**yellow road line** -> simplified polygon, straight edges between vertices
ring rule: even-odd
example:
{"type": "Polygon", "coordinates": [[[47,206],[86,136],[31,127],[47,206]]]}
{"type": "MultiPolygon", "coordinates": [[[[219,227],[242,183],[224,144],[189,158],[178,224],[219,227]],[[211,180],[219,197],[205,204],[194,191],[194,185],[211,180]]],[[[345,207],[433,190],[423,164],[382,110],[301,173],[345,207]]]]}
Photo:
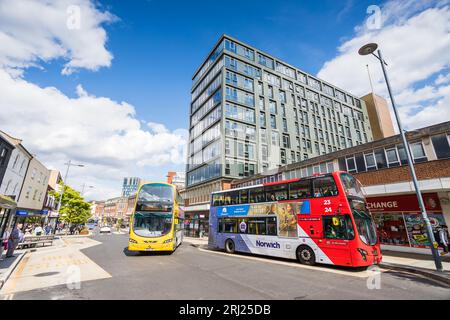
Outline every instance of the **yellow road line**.
{"type": "Polygon", "coordinates": [[[9,291],[13,291],[14,287],[15,289],[17,279],[20,277],[24,270],[30,258],[27,253],[25,253],[26,255],[20,262],[16,269],[11,276],[10,279],[7,284],[7,289],[9,289],[9,291]]]}

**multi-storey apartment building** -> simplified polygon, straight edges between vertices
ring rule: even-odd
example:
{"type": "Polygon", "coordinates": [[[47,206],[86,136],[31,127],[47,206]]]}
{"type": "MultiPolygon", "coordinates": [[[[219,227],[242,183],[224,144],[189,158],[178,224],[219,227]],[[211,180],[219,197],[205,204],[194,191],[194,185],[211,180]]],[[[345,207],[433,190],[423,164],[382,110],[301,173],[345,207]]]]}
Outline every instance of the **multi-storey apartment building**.
{"type": "Polygon", "coordinates": [[[123,181],[122,190],[122,195],[123,197],[127,197],[137,192],[138,189],[141,183],[142,179],[141,179],[137,177],[125,177],[123,181]]]}
{"type": "Polygon", "coordinates": [[[346,148],[369,142],[373,140],[367,109],[363,100],[339,88],[259,50],[226,35],[223,35],[206,59],[194,74],[191,94],[192,98],[190,113],[190,131],[186,183],[187,213],[194,204],[196,211],[207,211],[210,191],[226,188],[233,178],[250,176],[282,166],[346,148]]]}

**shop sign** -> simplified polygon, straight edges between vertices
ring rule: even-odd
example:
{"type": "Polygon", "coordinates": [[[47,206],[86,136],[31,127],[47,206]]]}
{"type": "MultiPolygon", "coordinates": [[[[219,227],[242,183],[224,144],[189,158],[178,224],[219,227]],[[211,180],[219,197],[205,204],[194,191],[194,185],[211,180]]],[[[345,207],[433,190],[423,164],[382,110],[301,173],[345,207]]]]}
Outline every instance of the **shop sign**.
{"type": "Polygon", "coordinates": [[[15,214],[17,216],[27,216],[28,214],[29,213],[25,210],[17,210],[15,214]]]}
{"type": "MultiPolygon", "coordinates": [[[[403,195],[380,197],[371,197],[367,198],[367,204],[370,211],[375,212],[420,212],[420,210],[417,198],[415,194],[409,195],[403,195]]],[[[425,204],[426,210],[433,211],[441,211],[439,199],[436,193],[430,193],[428,194],[423,194],[422,196],[425,204]]]]}

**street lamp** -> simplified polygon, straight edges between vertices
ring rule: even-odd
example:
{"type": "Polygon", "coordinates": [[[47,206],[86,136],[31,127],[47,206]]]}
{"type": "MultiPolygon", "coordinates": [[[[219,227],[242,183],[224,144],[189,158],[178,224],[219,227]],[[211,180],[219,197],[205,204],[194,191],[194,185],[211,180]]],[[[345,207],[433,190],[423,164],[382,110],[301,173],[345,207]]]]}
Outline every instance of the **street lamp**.
{"type": "Polygon", "coordinates": [[[86,185],[86,183],[83,183],[82,188],[80,195],[83,196],[86,186],[88,188],[94,188],[94,186],[90,185],[86,185]]]}
{"type": "Polygon", "coordinates": [[[72,160],[69,160],[67,164],[66,162],[65,164],[67,167],[64,178],[61,192],[60,193],[59,201],[57,211],[58,211],[58,215],[56,219],[55,226],[53,233],[55,234],[59,219],[60,212],[62,199],[65,189],[65,187],[67,183],[67,179],[69,171],[69,170],[71,166],[84,167],[84,165],[82,164],[76,164],[72,163],[72,160]]]}
{"type": "Polygon", "coordinates": [[[381,52],[379,49],[377,51],[378,46],[376,43],[370,43],[361,47],[357,52],[361,55],[367,55],[371,54],[377,58],[380,62],[385,80],[397,123],[401,135],[404,148],[406,152],[409,169],[412,177],[415,190],[423,219],[426,225],[427,235],[430,242],[430,246],[437,271],[441,271],[443,270],[441,261],[435,240],[430,221],[428,217],[424,203],[421,195],[421,191],[419,185],[412,160],[411,151],[407,142],[405,132],[402,127],[400,118],[396,108],[395,102],[385,67],[388,64],[383,60],[381,52]],[[378,56],[374,53],[376,50],[378,54],[378,56]]]}

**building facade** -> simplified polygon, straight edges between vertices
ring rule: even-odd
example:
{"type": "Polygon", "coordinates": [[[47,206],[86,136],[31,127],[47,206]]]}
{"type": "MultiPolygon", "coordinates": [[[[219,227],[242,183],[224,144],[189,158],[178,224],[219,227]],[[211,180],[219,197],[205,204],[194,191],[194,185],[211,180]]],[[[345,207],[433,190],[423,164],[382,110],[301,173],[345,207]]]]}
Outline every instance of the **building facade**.
{"type": "Polygon", "coordinates": [[[253,47],[228,36],[223,35],[194,75],[192,81],[190,116],[190,127],[186,180],[186,189],[183,193],[186,200],[186,213],[199,216],[204,215],[207,221],[210,192],[228,188],[231,180],[262,173],[293,163],[369,142],[373,140],[367,109],[364,101],[353,95],[253,47]]]}
{"type": "MultiPolygon", "coordinates": [[[[13,151],[15,147],[12,143],[10,143],[8,139],[4,138],[4,136],[0,134],[0,184],[3,185],[4,176],[7,170],[10,158],[13,151]]],[[[4,194],[1,191],[0,189],[0,194],[4,194]]],[[[4,188],[1,189],[4,190],[4,188]]]]}
{"type": "Polygon", "coordinates": [[[123,181],[122,190],[122,196],[127,197],[137,192],[138,189],[142,181],[143,180],[137,177],[125,177],[123,181]]]}
{"type": "Polygon", "coordinates": [[[167,175],[167,183],[172,184],[176,186],[178,190],[186,188],[185,187],[185,182],[186,176],[185,172],[179,172],[169,171],[167,175]]]}
{"type": "Polygon", "coordinates": [[[16,213],[16,217],[46,216],[47,212],[43,211],[43,205],[47,192],[49,175],[50,175],[49,171],[40,161],[35,158],[32,158],[29,163],[28,169],[26,174],[21,192],[18,201],[16,213]]]}
{"type": "Polygon", "coordinates": [[[365,103],[367,107],[368,114],[374,140],[377,140],[389,137],[395,135],[394,127],[390,116],[390,112],[387,101],[383,98],[373,93],[369,93],[361,98],[365,103]]]}
{"type": "MultiPolygon", "coordinates": [[[[257,175],[253,177],[233,180],[232,188],[241,187],[274,181],[305,177],[318,173],[325,173],[339,170],[351,172],[363,185],[369,207],[375,219],[383,248],[398,251],[407,251],[423,253],[429,253],[427,237],[409,170],[405,151],[399,134],[390,137],[317,157],[293,164],[281,167],[268,175],[257,175]]],[[[408,132],[407,137],[412,154],[415,168],[426,207],[433,227],[450,223],[450,121],[408,132]]]]}
{"type": "Polygon", "coordinates": [[[0,194],[6,195],[11,198],[16,200],[20,198],[19,197],[25,177],[29,163],[32,157],[32,156],[23,146],[20,139],[15,138],[1,131],[0,132],[0,136],[14,146],[6,169],[4,173],[3,179],[0,184],[0,194]]]}
{"type": "Polygon", "coordinates": [[[106,201],[91,201],[91,216],[94,218],[101,220],[104,214],[105,202],[106,201]]]}

